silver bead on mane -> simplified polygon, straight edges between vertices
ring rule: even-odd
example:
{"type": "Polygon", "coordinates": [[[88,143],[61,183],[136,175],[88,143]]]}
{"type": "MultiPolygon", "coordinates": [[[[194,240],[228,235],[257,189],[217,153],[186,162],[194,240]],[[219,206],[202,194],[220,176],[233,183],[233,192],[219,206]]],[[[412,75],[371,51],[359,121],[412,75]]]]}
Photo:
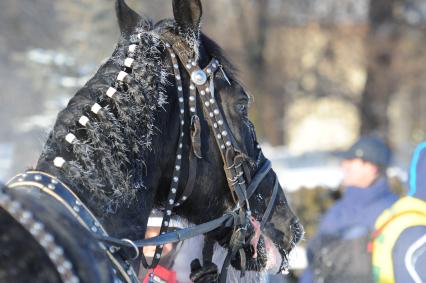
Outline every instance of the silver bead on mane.
{"type": "Polygon", "coordinates": [[[191,80],[197,85],[201,85],[205,84],[207,80],[207,76],[204,71],[200,70],[196,71],[194,71],[191,75],[191,80]]]}

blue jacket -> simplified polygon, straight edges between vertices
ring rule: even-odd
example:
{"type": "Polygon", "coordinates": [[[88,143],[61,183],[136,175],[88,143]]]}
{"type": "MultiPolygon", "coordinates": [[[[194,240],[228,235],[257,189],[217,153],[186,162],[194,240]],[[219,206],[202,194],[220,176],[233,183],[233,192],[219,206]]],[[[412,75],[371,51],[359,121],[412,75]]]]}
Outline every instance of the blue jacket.
{"type": "Polygon", "coordinates": [[[368,188],[348,187],[344,193],[342,198],[333,205],[326,213],[321,220],[316,237],[318,237],[324,234],[335,235],[344,239],[350,239],[365,235],[370,231],[373,231],[376,219],[385,209],[389,207],[399,198],[391,192],[386,178],[380,178],[368,188]]]}
{"type": "MultiPolygon", "coordinates": [[[[399,237],[393,249],[393,256],[395,279],[396,283],[426,282],[426,226],[418,226],[412,228],[406,229],[399,237]]],[[[409,174],[409,190],[408,195],[426,201],[426,142],[419,144],[413,155],[409,174]]]]}
{"type": "MultiPolygon", "coordinates": [[[[310,245],[318,238],[331,236],[342,239],[347,240],[363,237],[374,231],[374,225],[377,218],[383,211],[391,206],[399,198],[391,192],[386,178],[380,178],[368,188],[348,187],[345,191],[342,198],[335,203],[325,214],[322,218],[316,235],[308,245],[308,259],[311,265],[313,256],[314,248],[310,245]]],[[[311,266],[307,267],[299,282],[304,283],[309,283],[313,282],[311,266]]]]}

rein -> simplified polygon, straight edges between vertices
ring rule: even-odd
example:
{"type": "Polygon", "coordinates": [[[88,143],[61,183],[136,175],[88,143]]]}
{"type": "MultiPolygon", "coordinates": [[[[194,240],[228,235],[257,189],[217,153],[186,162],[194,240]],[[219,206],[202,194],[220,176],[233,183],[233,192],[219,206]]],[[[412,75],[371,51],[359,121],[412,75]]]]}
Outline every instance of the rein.
{"type": "MultiPolygon", "coordinates": [[[[145,246],[161,246],[170,243],[174,243],[186,240],[212,231],[220,227],[226,227],[230,228],[241,225],[237,212],[240,208],[237,207],[234,211],[229,212],[218,218],[202,224],[162,234],[156,237],[135,241],[110,237],[97,219],[71,189],[55,177],[43,172],[33,171],[29,171],[12,178],[8,183],[6,189],[18,190],[21,189],[35,189],[48,195],[63,205],[85,228],[91,232],[94,237],[106,245],[100,244],[101,248],[106,252],[116,271],[128,282],[137,282],[137,276],[134,272],[130,263],[123,258],[134,259],[140,254],[139,249],[145,246]],[[120,253],[120,249],[131,249],[134,254],[130,256],[128,252],[120,253]]],[[[254,193],[259,185],[270,171],[271,167],[270,161],[266,160],[256,173],[253,178],[247,189],[247,196],[251,197],[254,193]]],[[[19,202],[12,205],[5,205],[3,199],[7,200],[8,196],[0,191],[0,206],[7,208],[14,206],[19,206],[19,202]]],[[[278,191],[278,186],[276,182],[271,198],[270,205],[275,202],[275,197],[278,191]]],[[[28,221],[24,220],[24,226],[31,231],[34,225],[38,226],[36,221],[31,227],[26,225],[28,221]]],[[[21,217],[15,217],[15,215],[25,215],[22,213],[10,213],[22,224],[21,217]]],[[[265,213],[262,219],[262,223],[269,217],[270,211],[265,213]]]]}
{"type": "MultiPolygon", "coordinates": [[[[236,211],[227,213],[220,217],[205,223],[197,225],[187,228],[179,229],[173,232],[169,232],[158,236],[142,240],[134,241],[132,245],[127,241],[105,236],[95,236],[100,240],[112,244],[129,248],[135,247],[141,248],[145,246],[162,245],[170,243],[175,243],[208,233],[220,227],[232,227],[236,224],[234,222],[236,211]]],[[[257,187],[268,173],[271,168],[271,164],[269,160],[267,160],[256,174],[247,191],[252,195],[255,191],[257,187]]],[[[275,195],[278,190],[278,186],[275,186],[273,194],[275,195]]],[[[270,212],[268,215],[264,214],[264,219],[268,219],[270,212]]]]}

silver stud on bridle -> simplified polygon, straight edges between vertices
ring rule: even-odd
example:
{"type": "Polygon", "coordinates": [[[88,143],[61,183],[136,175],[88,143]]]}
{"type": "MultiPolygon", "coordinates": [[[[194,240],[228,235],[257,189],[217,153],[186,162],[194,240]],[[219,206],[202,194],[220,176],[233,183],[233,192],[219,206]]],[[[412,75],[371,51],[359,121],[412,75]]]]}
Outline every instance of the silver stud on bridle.
{"type": "Polygon", "coordinates": [[[194,71],[191,75],[191,79],[193,83],[199,86],[205,84],[207,81],[207,76],[203,70],[196,70],[198,71],[194,71]]]}

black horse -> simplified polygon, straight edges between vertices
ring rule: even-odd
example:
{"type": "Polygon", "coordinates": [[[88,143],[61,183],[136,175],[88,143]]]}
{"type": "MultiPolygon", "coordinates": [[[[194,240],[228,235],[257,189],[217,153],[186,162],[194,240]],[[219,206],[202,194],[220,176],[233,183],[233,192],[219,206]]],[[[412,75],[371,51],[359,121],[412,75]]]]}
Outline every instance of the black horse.
{"type": "MultiPolygon", "coordinates": [[[[112,237],[132,240],[143,239],[149,214],[153,207],[164,209],[165,217],[176,214],[195,224],[204,223],[230,212],[238,216],[251,217],[251,230],[239,253],[232,255],[232,264],[237,268],[259,271],[279,272],[287,267],[287,255],[302,236],[303,230],[290,208],[272,170],[268,172],[249,196],[242,188],[246,188],[266,161],[257,143],[253,127],[246,114],[250,99],[236,78],[234,69],[217,45],[199,30],[202,11],[200,0],[173,0],[174,20],[164,20],[154,24],[129,8],[122,0],[117,0],[116,8],[122,36],[112,56],[71,100],[68,105],[59,115],[35,169],[17,176],[8,186],[0,190],[0,282],[112,282],[116,279],[131,281],[134,274],[130,264],[137,266],[138,260],[130,261],[122,253],[99,241],[95,234],[104,229],[112,237]],[[80,221],[87,216],[91,223],[80,221]],[[261,235],[256,223],[262,226],[261,235]],[[86,216],[75,217],[84,212],[86,216]]],[[[236,230],[231,227],[221,227],[209,233],[206,237],[228,248],[236,230]]]]}

